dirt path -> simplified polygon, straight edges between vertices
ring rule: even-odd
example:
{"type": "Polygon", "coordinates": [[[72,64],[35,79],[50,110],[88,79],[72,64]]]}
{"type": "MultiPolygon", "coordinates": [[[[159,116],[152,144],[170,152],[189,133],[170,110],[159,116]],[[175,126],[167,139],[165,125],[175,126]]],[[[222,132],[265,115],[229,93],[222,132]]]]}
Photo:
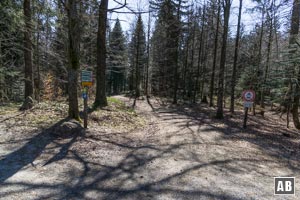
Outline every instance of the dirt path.
{"type": "MultiPolygon", "coordinates": [[[[200,199],[228,199],[232,200],[245,199],[300,199],[300,172],[299,137],[296,132],[284,129],[280,121],[273,119],[269,120],[253,117],[249,119],[249,127],[246,131],[241,128],[241,115],[239,114],[232,118],[225,118],[223,122],[215,120],[211,117],[213,110],[205,107],[196,106],[192,107],[186,106],[172,107],[162,106],[152,98],[150,107],[146,100],[136,101],[136,109],[139,114],[145,116],[149,122],[146,128],[138,129],[132,132],[110,132],[91,127],[84,135],[66,139],[59,139],[52,137],[49,130],[25,134],[18,132],[13,132],[9,129],[4,131],[1,126],[0,137],[0,199],[120,199],[137,200],[200,199]],[[274,196],[273,176],[296,176],[296,196],[274,196]],[[289,137],[282,136],[283,132],[289,132],[289,137]]],[[[131,105],[134,101],[123,97],[117,97],[131,105]]]]}

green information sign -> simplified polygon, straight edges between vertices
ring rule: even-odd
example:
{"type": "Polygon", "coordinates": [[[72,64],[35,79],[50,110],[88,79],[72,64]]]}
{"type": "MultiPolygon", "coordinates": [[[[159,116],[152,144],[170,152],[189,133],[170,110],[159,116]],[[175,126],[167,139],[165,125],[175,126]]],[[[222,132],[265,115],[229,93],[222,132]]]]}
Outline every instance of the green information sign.
{"type": "Polygon", "coordinates": [[[92,76],[92,71],[82,70],[81,75],[81,80],[82,86],[91,86],[92,84],[93,79],[92,76]]]}

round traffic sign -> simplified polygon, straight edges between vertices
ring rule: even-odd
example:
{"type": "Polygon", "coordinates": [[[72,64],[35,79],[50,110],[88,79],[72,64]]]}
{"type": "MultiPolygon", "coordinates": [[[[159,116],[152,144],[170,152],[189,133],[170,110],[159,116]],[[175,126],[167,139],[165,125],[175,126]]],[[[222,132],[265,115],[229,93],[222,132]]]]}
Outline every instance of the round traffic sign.
{"type": "Polygon", "coordinates": [[[244,101],[253,102],[255,99],[255,92],[252,90],[247,90],[243,91],[243,92],[242,96],[244,101]]]}

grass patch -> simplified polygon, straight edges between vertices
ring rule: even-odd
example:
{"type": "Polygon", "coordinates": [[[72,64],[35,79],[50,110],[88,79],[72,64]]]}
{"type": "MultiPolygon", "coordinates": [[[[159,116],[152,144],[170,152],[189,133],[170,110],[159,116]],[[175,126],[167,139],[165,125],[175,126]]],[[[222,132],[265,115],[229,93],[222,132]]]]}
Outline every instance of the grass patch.
{"type": "Polygon", "coordinates": [[[117,131],[130,131],[135,129],[144,127],[146,123],[146,120],[141,116],[139,116],[133,108],[126,105],[122,100],[113,97],[109,97],[107,98],[108,102],[108,106],[104,107],[105,108],[95,110],[91,113],[89,117],[94,124],[96,126],[100,125],[114,130],[117,131]]]}
{"type": "Polygon", "coordinates": [[[113,97],[108,97],[107,99],[108,103],[113,104],[120,105],[121,106],[125,106],[125,103],[118,99],[113,97]]]}
{"type": "Polygon", "coordinates": [[[4,115],[12,113],[19,111],[18,110],[21,106],[21,104],[19,103],[7,103],[3,104],[0,104],[0,115],[4,115]]]}

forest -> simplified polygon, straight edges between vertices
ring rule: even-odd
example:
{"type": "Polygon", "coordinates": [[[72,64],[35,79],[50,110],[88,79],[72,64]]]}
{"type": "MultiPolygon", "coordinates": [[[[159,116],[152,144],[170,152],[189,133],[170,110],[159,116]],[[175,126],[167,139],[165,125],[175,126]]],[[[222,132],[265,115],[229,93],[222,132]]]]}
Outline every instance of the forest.
{"type": "Polygon", "coordinates": [[[300,38],[299,34],[300,0],[76,0],[0,0],[0,195],[7,199],[35,199],[30,193],[37,193],[37,199],[153,199],[160,197],[164,199],[247,199],[249,184],[254,188],[250,196],[254,199],[272,199],[272,176],[299,176],[300,121],[299,116],[300,86],[300,38]],[[254,98],[246,106],[242,91],[254,91],[254,98]],[[92,72],[91,84],[85,85],[82,77],[84,72],[92,72]],[[241,183],[236,189],[232,183],[227,192],[223,191],[227,181],[241,183]],[[187,185],[196,176],[197,180],[184,188],[179,187],[180,180],[187,185]],[[261,191],[255,184],[254,180],[260,180],[264,186],[261,191]],[[84,118],[89,121],[87,130],[82,128],[84,118]],[[58,185],[51,185],[51,172],[58,185]],[[203,190],[193,189],[196,184],[203,186],[203,190]],[[65,172],[65,182],[57,178],[65,172]],[[43,172],[31,171],[30,165],[43,172]],[[271,172],[277,166],[279,174],[271,172]],[[208,169],[207,178],[202,168],[208,169]],[[41,178],[42,182],[29,181],[41,178]],[[25,191],[30,192],[21,198],[25,191]],[[209,187],[214,183],[216,188],[209,187]],[[22,178],[22,170],[26,171],[22,178]]]}
{"type": "Polygon", "coordinates": [[[149,2],[149,8],[145,10],[134,10],[124,2],[117,7],[108,9],[108,2],[104,1],[35,1],[14,1],[2,0],[1,5],[1,21],[0,98],[1,102],[14,101],[23,101],[29,96],[38,102],[47,99],[54,99],[59,96],[69,96],[69,117],[78,118],[78,101],[76,96],[80,96],[80,71],[84,69],[93,71],[95,75],[95,83],[92,89],[92,94],[95,98],[94,107],[107,105],[106,96],[121,94],[126,94],[137,97],[151,95],[168,98],[175,104],[179,102],[204,102],[217,107],[216,117],[223,118],[223,108],[227,103],[232,114],[235,110],[235,106],[244,89],[253,89],[256,93],[253,115],[257,112],[264,116],[265,106],[272,107],[276,105],[281,112],[291,112],[295,127],[300,129],[298,109],[299,105],[299,73],[297,36],[299,31],[299,15],[297,2],[268,0],[254,0],[255,5],[245,11],[255,13],[259,20],[249,32],[244,30],[245,24],[241,20],[243,1],[239,1],[239,9],[237,23],[229,24],[231,1],[200,1],[174,0],[166,1],[158,0],[149,2]],[[108,13],[117,12],[124,7],[128,7],[126,15],[136,15],[135,20],[130,23],[130,30],[124,32],[119,18],[108,19],[108,13]]]}

